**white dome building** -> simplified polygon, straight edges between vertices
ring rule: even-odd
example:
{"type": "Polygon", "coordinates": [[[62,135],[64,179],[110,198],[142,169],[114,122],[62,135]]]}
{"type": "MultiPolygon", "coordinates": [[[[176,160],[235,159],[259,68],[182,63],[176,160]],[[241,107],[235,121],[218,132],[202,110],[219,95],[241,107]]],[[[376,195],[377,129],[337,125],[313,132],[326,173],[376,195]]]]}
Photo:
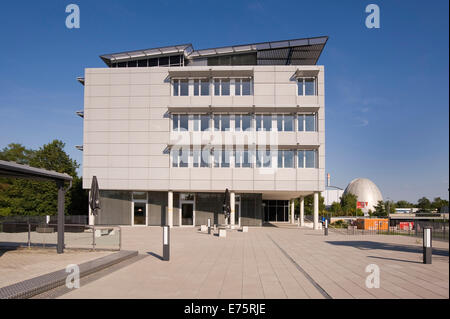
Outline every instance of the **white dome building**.
{"type": "Polygon", "coordinates": [[[383,200],[382,194],[377,186],[370,180],[366,178],[358,178],[353,180],[352,180],[346,188],[343,194],[347,194],[349,193],[357,196],[357,208],[361,208],[365,215],[370,211],[368,210],[375,211],[374,207],[377,205],[378,201],[383,200]]]}

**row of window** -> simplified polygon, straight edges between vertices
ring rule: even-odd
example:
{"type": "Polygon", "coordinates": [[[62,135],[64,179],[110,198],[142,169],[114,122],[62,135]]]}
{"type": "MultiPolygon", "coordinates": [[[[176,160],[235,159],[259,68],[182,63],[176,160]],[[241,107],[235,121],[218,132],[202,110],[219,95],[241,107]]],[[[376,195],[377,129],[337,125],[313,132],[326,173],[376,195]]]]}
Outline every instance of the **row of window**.
{"type": "Polygon", "coordinates": [[[228,168],[232,167],[237,168],[249,168],[253,167],[260,168],[317,168],[317,150],[295,150],[291,149],[285,150],[270,150],[226,149],[217,149],[209,147],[204,147],[201,149],[191,149],[187,147],[185,148],[171,149],[171,163],[172,167],[203,167],[228,168]]]}
{"type": "Polygon", "coordinates": [[[111,66],[113,68],[140,67],[159,67],[180,66],[184,66],[184,55],[176,55],[174,56],[168,56],[156,58],[144,59],[135,60],[122,62],[112,63],[111,66]]]}
{"type": "Polygon", "coordinates": [[[234,115],[224,114],[215,114],[211,115],[205,114],[172,114],[172,131],[232,131],[233,127],[235,132],[244,131],[252,131],[254,127],[256,131],[282,131],[286,132],[293,131],[317,131],[317,113],[311,114],[286,114],[268,115],[258,114],[254,115],[246,114],[238,114],[234,115]],[[273,123],[275,119],[276,124],[273,123]]]}
{"type": "MultiPolygon", "coordinates": [[[[214,96],[246,96],[253,95],[253,81],[249,78],[215,78],[211,80],[207,78],[202,79],[172,79],[172,96],[209,96],[212,88],[214,96]]],[[[316,78],[297,78],[298,96],[308,96],[317,95],[316,82],[316,78]]]]}
{"type": "Polygon", "coordinates": [[[195,79],[191,80],[187,79],[172,79],[172,96],[187,96],[191,95],[196,96],[209,96],[212,87],[215,96],[228,96],[232,95],[237,96],[247,96],[252,95],[252,82],[250,78],[215,78],[211,81],[207,78],[202,79],[195,79]]]}

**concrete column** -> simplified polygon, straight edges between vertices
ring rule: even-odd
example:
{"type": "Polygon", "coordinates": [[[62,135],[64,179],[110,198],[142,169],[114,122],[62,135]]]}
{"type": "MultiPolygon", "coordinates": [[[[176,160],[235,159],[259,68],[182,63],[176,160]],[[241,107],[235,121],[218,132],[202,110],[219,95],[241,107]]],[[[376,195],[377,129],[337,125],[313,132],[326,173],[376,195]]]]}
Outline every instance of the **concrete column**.
{"type": "Polygon", "coordinates": [[[294,224],[295,222],[295,202],[292,198],[290,201],[290,207],[291,219],[291,223],[294,224]]]}
{"type": "Polygon", "coordinates": [[[235,193],[236,192],[232,191],[230,193],[230,225],[235,225],[235,193]]]}
{"type": "Polygon", "coordinates": [[[168,225],[169,227],[173,227],[173,193],[172,191],[168,191],[168,225]]]}
{"type": "Polygon", "coordinates": [[[304,227],[304,197],[302,197],[304,196],[300,197],[300,226],[304,227]]]}
{"type": "Polygon", "coordinates": [[[320,227],[318,227],[319,217],[319,194],[318,192],[314,192],[314,211],[313,224],[314,230],[316,230],[320,227]]]}

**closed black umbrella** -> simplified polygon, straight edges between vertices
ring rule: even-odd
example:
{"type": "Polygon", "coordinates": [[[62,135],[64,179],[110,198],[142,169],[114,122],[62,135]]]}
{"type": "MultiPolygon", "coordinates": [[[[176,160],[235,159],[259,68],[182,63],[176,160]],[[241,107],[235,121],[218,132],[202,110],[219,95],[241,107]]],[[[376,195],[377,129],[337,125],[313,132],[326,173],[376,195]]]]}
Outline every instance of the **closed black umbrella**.
{"type": "Polygon", "coordinates": [[[93,176],[91,187],[89,202],[90,207],[94,214],[95,215],[97,215],[97,211],[101,208],[100,205],[100,199],[98,182],[96,176],[93,176]]]}
{"type": "Polygon", "coordinates": [[[229,200],[229,192],[228,187],[225,192],[223,207],[223,211],[225,218],[229,219],[231,211],[229,200]]]}

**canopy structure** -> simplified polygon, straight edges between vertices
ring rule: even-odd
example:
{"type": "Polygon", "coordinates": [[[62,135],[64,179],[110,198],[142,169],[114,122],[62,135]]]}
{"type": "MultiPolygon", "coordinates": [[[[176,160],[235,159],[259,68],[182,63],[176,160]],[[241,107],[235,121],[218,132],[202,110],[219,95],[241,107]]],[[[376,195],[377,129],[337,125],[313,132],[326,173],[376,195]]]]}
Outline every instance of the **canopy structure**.
{"type": "MultiPolygon", "coordinates": [[[[315,65],[319,58],[328,39],[328,36],[318,36],[320,37],[301,38],[288,40],[247,44],[195,50],[191,44],[186,44],[147,49],[121,52],[117,53],[100,55],[100,58],[110,67],[120,62],[126,62],[137,61],[145,59],[179,55],[184,58],[183,63],[179,66],[195,65],[195,61],[200,60],[222,57],[233,57],[247,55],[247,59],[240,60],[239,65],[315,65]]],[[[217,60],[211,61],[212,65],[217,65],[217,60]]]]}
{"type": "Polygon", "coordinates": [[[72,177],[67,174],[29,166],[7,161],[0,160],[0,177],[18,178],[31,179],[43,181],[55,181],[58,187],[58,202],[57,206],[58,208],[57,237],[57,253],[62,254],[64,251],[64,215],[65,193],[72,185],[72,177]],[[64,189],[65,182],[69,182],[69,188],[64,189]]]}

